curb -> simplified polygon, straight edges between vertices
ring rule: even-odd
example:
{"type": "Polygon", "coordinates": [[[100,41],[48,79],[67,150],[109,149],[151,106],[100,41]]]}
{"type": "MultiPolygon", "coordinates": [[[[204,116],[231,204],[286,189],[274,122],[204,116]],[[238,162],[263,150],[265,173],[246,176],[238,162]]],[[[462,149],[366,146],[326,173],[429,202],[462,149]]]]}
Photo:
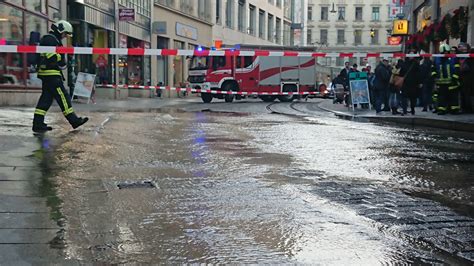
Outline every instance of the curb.
{"type": "Polygon", "coordinates": [[[336,111],[322,106],[321,102],[317,107],[325,111],[334,113],[336,116],[351,120],[360,118],[365,119],[376,122],[387,122],[408,125],[414,127],[427,127],[444,129],[458,131],[462,131],[474,133],[474,123],[470,123],[457,121],[434,119],[430,118],[416,117],[402,117],[380,116],[372,116],[352,114],[345,112],[336,111]]]}

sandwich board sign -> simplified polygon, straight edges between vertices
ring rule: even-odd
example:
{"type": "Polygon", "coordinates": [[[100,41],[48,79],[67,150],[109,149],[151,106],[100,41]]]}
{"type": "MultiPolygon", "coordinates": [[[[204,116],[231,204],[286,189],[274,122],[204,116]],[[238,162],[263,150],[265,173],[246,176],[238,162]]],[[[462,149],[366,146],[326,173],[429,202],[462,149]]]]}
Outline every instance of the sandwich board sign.
{"type": "Polygon", "coordinates": [[[82,72],[79,72],[77,76],[73,94],[71,97],[72,99],[75,95],[76,96],[84,97],[88,99],[87,104],[90,100],[95,86],[95,81],[96,75],[82,72]]]}
{"type": "Polygon", "coordinates": [[[354,112],[354,105],[357,104],[369,104],[369,109],[370,107],[370,98],[368,82],[367,77],[367,73],[363,72],[352,72],[354,73],[349,73],[349,80],[351,99],[351,104],[354,112]]]}

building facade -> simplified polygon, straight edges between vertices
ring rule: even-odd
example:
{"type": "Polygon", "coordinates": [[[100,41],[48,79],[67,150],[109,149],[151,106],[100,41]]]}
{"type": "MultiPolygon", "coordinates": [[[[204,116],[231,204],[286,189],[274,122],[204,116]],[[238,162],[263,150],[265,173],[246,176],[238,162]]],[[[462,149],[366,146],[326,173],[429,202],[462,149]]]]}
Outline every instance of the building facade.
{"type": "MultiPolygon", "coordinates": [[[[193,50],[198,48],[209,49],[212,45],[212,18],[210,6],[212,0],[154,0],[151,44],[152,48],[161,49],[180,49],[193,50]]],[[[173,86],[184,87],[187,79],[189,58],[181,56],[158,56],[151,58],[152,62],[152,85],[160,84],[173,86]]]]}
{"type": "Polygon", "coordinates": [[[291,0],[213,0],[211,4],[211,22],[213,25],[212,32],[213,40],[220,42],[224,45],[229,46],[240,44],[263,45],[290,45],[291,33],[291,0]]]}
{"type": "MultiPolygon", "coordinates": [[[[37,45],[42,35],[47,32],[50,26],[55,20],[66,19],[66,0],[35,1],[27,0],[8,0],[0,2],[0,45],[37,45]]],[[[11,102],[19,104],[35,102],[41,91],[41,83],[32,69],[34,55],[26,54],[0,53],[0,106],[11,102]],[[25,93],[33,94],[32,98],[25,93]]]]}
{"type": "Polygon", "coordinates": [[[427,46],[424,48],[431,51],[429,52],[437,52],[437,45],[440,41],[448,43],[455,46],[459,44],[459,42],[466,42],[472,45],[474,41],[474,19],[472,15],[474,12],[474,1],[470,0],[461,0],[453,1],[441,0],[437,1],[423,0],[414,0],[407,2],[408,6],[405,12],[410,20],[411,24],[410,33],[414,34],[417,33],[425,34],[427,38],[425,38],[430,45],[416,43],[419,46],[427,46]],[[442,22],[444,17],[451,16],[450,25],[447,27],[452,29],[452,25],[455,24],[458,26],[457,32],[447,32],[447,34],[439,36],[438,38],[433,38],[431,34],[425,33],[433,25],[442,22]],[[467,18],[466,23],[459,23],[459,20],[454,21],[455,15],[457,13],[463,13],[467,18]],[[459,12],[462,8],[463,12],[459,12]]]}
{"type": "MultiPolygon", "coordinates": [[[[401,50],[401,45],[392,46],[388,44],[388,39],[393,23],[390,13],[390,8],[389,1],[377,0],[309,0],[308,7],[308,20],[307,41],[308,45],[313,46],[317,51],[338,52],[389,52],[401,50]]],[[[370,58],[320,58],[319,63],[323,65],[330,66],[342,67],[345,61],[358,64],[359,66],[368,64],[375,66],[377,60],[370,58]]]]}
{"type": "MultiPolygon", "coordinates": [[[[109,47],[126,48],[151,48],[151,36],[150,32],[151,20],[152,0],[68,0],[68,19],[73,26],[75,34],[69,41],[69,45],[81,47],[105,48],[109,47]],[[133,9],[135,17],[131,20],[125,21],[120,18],[119,11],[126,8],[133,9]]],[[[97,82],[103,84],[123,84],[142,85],[149,84],[151,79],[151,65],[150,58],[138,56],[132,56],[120,55],[117,61],[110,55],[74,55],[69,58],[70,65],[68,74],[71,87],[77,72],[93,73],[98,76],[97,82]]]]}

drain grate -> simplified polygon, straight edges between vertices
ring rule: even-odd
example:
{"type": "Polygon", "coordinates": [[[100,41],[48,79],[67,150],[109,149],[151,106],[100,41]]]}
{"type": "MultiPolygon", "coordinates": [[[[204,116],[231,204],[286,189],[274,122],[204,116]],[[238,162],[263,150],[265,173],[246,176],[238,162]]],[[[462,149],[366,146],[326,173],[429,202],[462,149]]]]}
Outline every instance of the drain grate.
{"type": "Polygon", "coordinates": [[[142,188],[155,188],[157,187],[155,183],[151,181],[138,181],[136,182],[125,182],[117,184],[117,187],[120,189],[125,189],[142,188]]]}

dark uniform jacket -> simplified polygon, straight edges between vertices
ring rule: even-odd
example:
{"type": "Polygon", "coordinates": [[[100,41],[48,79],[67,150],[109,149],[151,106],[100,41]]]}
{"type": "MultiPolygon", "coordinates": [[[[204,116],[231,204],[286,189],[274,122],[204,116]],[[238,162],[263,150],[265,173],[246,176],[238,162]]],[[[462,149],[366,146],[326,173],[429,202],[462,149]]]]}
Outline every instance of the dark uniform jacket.
{"type": "MultiPolygon", "coordinates": [[[[41,53],[40,56],[38,66],[38,76],[39,78],[47,76],[58,76],[62,77],[62,73],[61,69],[65,67],[66,65],[65,57],[58,53],[54,52],[48,53],[41,53]]],[[[40,46],[62,46],[62,44],[54,34],[54,33],[50,32],[49,34],[43,36],[40,41],[40,46]]]]}

